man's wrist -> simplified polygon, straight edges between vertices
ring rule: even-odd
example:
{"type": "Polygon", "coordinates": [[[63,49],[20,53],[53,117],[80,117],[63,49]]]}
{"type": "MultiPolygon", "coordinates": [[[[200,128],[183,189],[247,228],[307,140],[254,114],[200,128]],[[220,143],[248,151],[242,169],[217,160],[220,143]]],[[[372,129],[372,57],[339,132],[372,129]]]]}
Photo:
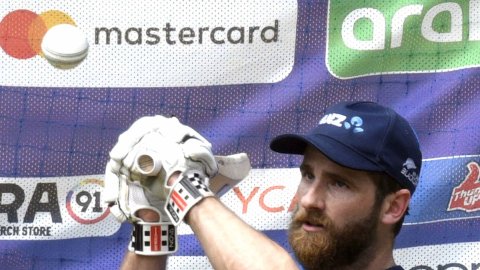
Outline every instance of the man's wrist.
{"type": "Polygon", "coordinates": [[[133,224],[133,228],[131,240],[129,244],[128,250],[139,255],[154,256],[166,255],[177,252],[178,247],[178,241],[177,228],[169,222],[156,222],[152,223],[148,222],[137,222],[133,224]]]}
{"type": "Polygon", "coordinates": [[[195,218],[196,215],[197,217],[199,212],[200,213],[205,210],[205,206],[206,207],[214,201],[218,201],[218,198],[214,196],[210,196],[212,197],[206,197],[191,208],[189,212],[186,215],[184,219],[184,222],[189,225],[193,224],[190,222],[194,222],[195,218]]]}

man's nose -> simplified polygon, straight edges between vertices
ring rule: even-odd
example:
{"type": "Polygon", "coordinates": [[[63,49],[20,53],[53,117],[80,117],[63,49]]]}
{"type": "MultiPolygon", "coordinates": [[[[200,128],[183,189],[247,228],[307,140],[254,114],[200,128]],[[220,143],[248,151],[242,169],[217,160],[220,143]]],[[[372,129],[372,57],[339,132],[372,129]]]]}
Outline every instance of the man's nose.
{"type": "Polygon", "coordinates": [[[300,200],[300,204],[303,208],[308,209],[316,208],[317,209],[324,210],[325,206],[325,190],[320,184],[316,183],[309,186],[305,189],[301,191],[299,189],[299,193],[298,195],[300,200]]]}

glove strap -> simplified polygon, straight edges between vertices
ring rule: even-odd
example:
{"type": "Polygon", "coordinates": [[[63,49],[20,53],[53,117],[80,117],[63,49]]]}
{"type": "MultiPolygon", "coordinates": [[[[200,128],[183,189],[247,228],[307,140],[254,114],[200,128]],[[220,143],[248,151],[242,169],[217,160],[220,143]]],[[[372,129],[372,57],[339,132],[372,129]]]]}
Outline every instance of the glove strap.
{"type": "Polygon", "coordinates": [[[167,215],[168,215],[174,226],[178,226],[190,209],[201,200],[206,197],[214,196],[214,193],[205,185],[205,181],[209,179],[199,172],[191,171],[181,175],[182,179],[174,184],[167,198],[167,203],[165,206],[167,215]]]}
{"type": "Polygon", "coordinates": [[[141,221],[139,222],[133,223],[133,229],[131,241],[129,245],[128,250],[140,255],[153,256],[165,255],[175,253],[178,247],[178,241],[177,228],[170,223],[150,223],[141,221]]]}

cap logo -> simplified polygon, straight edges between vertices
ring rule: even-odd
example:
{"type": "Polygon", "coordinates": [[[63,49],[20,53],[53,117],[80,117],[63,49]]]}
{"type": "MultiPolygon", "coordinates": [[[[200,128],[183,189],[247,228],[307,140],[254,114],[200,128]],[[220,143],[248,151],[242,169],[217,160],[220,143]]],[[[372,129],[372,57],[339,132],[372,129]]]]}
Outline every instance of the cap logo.
{"type": "Polygon", "coordinates": [[[402,171],[401,169],[401,174],[403,175],[411,182],[416,186],[417,185],[419,176],[418,175],[416,171],[417,167],[415,163],[412,158],[407,158],[407,159],[403,164],[402,171]]]}
{"type": "Polygon", "coordinates": [[[363,119],[357,116],[355,116],[351,118],[350,122],[345,122],[343,126],[347,129],[353,128],[352,129],[354,133],[359,133],[364,131],[365,130],[361,127],[363,124],[363,119]]]}
{"type": "Polygon", "coordinates": [[[344,122],[347,117],[343,115],[335,113],[331,113],[322,117],[322,118],[319,123],[319,125],[326,124],[333,125],[338,127],[342,127],[342,123],[344,122]]]}
{"type": "Polygon", "coordinates": [[[347,116],[341,114],[335,113],[331,113],[326,115],[320,120],[319,125],[325,124],[332,125],[337,127],[341,127],[343,126],[346,130],[352,129],[354,133],[364,132],[363,131],[365,130],[361,127],[363,124],[363,120],[361,117],[355,116],[350,119],[350,121],[345,121],[347,120],[347,116]]]}

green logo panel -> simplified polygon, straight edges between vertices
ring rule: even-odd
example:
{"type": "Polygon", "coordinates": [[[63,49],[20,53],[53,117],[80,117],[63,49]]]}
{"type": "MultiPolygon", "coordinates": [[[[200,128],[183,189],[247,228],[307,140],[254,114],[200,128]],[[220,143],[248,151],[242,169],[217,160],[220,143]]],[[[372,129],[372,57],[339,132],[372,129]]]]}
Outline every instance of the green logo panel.
{"type": "Polygon", "coordinates": [[[389,0],[355,1],[347,0],[329,0],[327,51],[327,67],[332,74],[339,78],[351,78],[379,74],[402,73],[418,73],[447,71],[480,66],[480,0],[462,1],[421,1],[389,0]]]}

